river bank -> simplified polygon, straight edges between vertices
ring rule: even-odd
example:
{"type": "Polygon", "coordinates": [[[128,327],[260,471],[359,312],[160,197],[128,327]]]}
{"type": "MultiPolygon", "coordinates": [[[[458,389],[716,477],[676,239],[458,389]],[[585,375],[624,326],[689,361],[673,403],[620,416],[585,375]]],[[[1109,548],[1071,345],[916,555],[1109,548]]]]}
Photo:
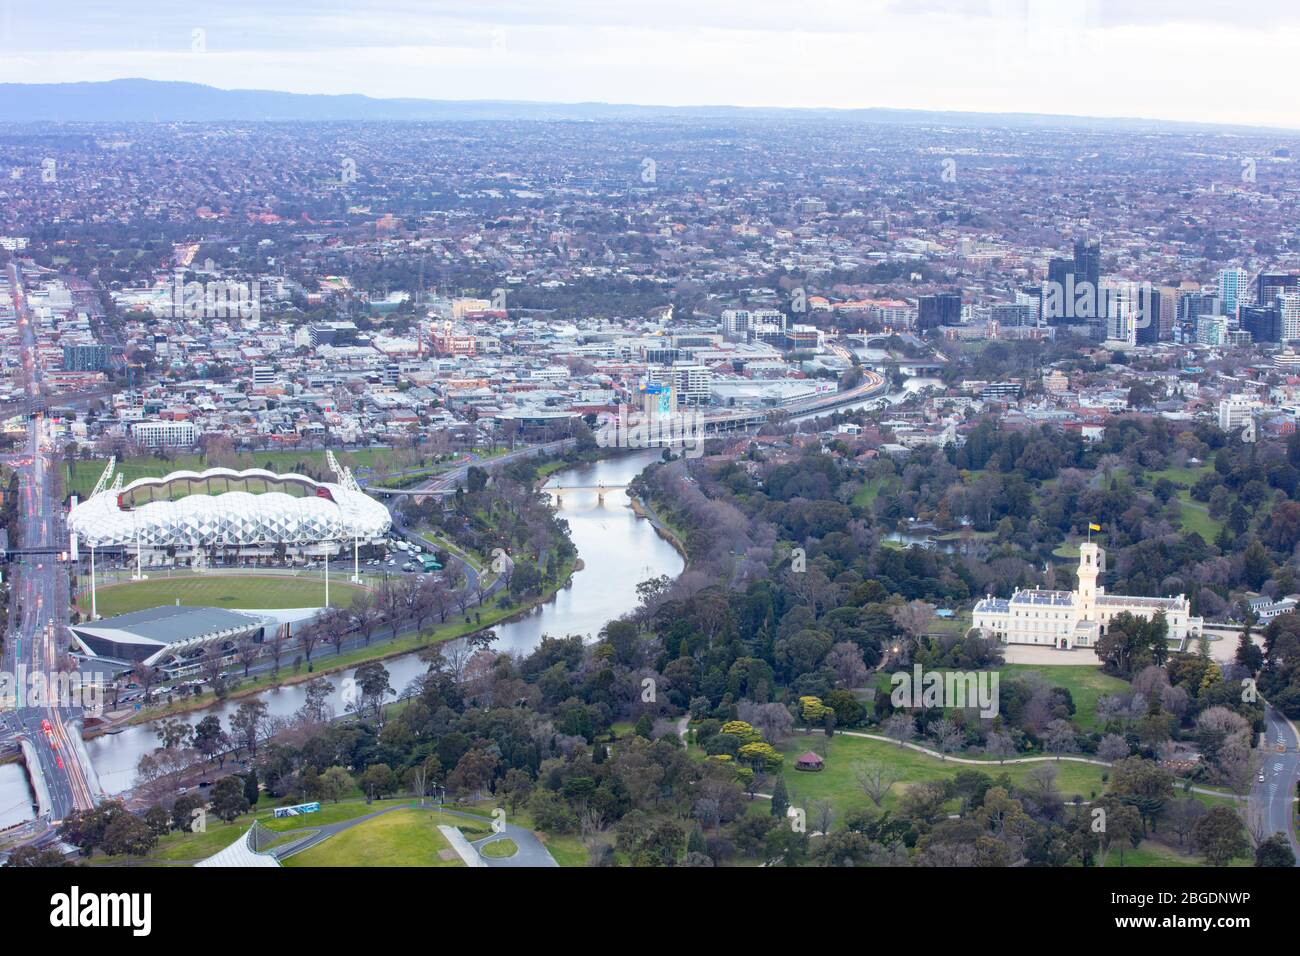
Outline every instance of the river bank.
{"type": "Polygon", "coordinates": [[[561,589],[571,586],[574,574],[583,569],[583,561],[579,558],[566,563],[555,584],[544,589],[536,596],[509,608],[490,609],[480,613],[480,620],[472,624],[439,625],[431,630],[417,633],[401,633],[396,637],[337,655],[326,656],[322,664],[296,671],[288,677],[270,678],[255,677],[244,681],[220,697],[211,692],[175,700],[168,705],[139,711],[127,719],[110,723],[82,733],[86,739],[115,733],[128,726],[207,709],[223,701],[236,700],[261,693],[306,682],[318,677],[357,667],[362,664],[409,655],[434,645],[461,638],[470,639],[484,634],[496,627],[514,622],[534,612],[537,607],[552,600],[561,589]]]}
{"type": "Polygon", "coordinates": [[[664,521],[650,504],[638,496],[629,494],[629,502],[632,509],[637,515],[649,521],[659,535],[675,549],[681,557],[685,565],[689,568],[690,558],[686,545],[677,532],[664,521]]]}

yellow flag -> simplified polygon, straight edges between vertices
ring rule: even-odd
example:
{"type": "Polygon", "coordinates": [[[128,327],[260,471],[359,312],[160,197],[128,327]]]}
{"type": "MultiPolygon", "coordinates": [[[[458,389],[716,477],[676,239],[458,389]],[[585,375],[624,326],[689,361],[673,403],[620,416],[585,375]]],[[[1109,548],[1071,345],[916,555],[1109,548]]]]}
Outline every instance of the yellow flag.
{"type": "Polygon", "coordinates": [[[1088,527],[1092,531],[1098,531],[1102,530],[1100,524],[1090,523],[1088,527]]]}

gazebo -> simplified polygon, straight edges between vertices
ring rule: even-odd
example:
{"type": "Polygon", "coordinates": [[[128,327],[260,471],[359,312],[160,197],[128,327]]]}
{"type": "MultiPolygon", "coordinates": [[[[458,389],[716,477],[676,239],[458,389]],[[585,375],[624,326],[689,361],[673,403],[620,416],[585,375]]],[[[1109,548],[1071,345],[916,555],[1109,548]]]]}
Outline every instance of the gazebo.
{"type": "Polygon", "coordinates": [[[801,771],[820,771],[824,769],[824,759],[813,751],[809,751],[798,757],[795,763],[795,769],[801,771]]]}

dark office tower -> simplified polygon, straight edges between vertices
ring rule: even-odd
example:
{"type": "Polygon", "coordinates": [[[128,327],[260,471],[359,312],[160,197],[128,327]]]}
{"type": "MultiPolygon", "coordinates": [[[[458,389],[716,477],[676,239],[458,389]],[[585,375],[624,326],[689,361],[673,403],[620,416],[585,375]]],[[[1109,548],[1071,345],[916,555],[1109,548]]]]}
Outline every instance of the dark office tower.
{"type": "Polygon", "coordinates": [[[1139,344],[1153,344],[1161,340],[1161,299],[1158,291],[1144,286],[1138,295],[1138,305],[1139,313],[1135,320],[1135,341],[1139,344]]]}
{"type": "Polygon", "coordinates": [[[1221,315],[1221,302],[1217,296],[1203,293],[1187,292],[1180,296],[1178,302],[1178,324],[1181,330],[1181,341],[1188,342],[1194,340],[1194,332],[1198,318],[1203,315],[1221,315]]]}
{"type": "Polygon", "coordinates": [[[1073,260],[1061,258],[1052,258],[1048,265],[1047,287],[1042,290],[1040,297],[1040,317],[1045,324],[1050,325],[1066,324],[1072,321],[1074,288],[1073,271],[1073,260]]]}
{"type": "Polygon", "coordinates": [[[1087,281],[1092,284],[1094,290],[1099,289],[1101,260],[1100,243],[1096,240],[1077,239],[1074,244],[1074,270],[1076,283],[1087,281]]]}
{"type": "Polygon", "coordinates": [[[918,308],[917,327],[920,332],[946,325],[956,325],[960,323],[962,301],[959,293],[945,293],[919,297],[918,308]]]}
{"type": "Polygon", "coordinates": [[[1216,315],[1221,313],[1220,299],[1216,296],[1202,293],[1184,293],[1179,300],[1179,318],[1181,322],[1194,324],[1196,319],[1202,315],[1216,315]]]}
{"type": "Polygon", "coordinates": [[[1271,306],[1279,294],[1286,292],[1295,292],[1300,291],[1300,274],[1274,273],[1263,272],[1256,278],[1256,304],[1262,306],[1271,306]]]}
{"type": "Polygon", "coordinates": [[[1239,310],[1240,327],[1251,334],[1253,341],[1257,343],[1282,341],[1282,319],[1280,306],[1274,305],[1242,306],[1239,310]]]}

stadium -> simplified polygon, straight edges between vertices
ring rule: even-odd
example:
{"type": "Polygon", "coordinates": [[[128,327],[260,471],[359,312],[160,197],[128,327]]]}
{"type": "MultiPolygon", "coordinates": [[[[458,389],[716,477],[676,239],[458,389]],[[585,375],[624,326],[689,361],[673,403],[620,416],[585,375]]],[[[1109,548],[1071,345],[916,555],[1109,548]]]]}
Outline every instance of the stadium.
{"type": "Polygon", "coordinates": [[[360,489],[347,468],[340,468],[332,455],[327,458],[339,481],[324,483],[299,474],[278,474],[262,469],[211,468],[201,472],[177,471],[159,478],[139,478],[122,487],[122,474],[112,477],[115,462],[111,460],[89,498],[71,507],[66,523],[78,547],[118,549],[139,556],[142,563],[201,563],[218,556],[225,560],[319,557],[383,540],[392,523],[387,509],[360,489]]]}

